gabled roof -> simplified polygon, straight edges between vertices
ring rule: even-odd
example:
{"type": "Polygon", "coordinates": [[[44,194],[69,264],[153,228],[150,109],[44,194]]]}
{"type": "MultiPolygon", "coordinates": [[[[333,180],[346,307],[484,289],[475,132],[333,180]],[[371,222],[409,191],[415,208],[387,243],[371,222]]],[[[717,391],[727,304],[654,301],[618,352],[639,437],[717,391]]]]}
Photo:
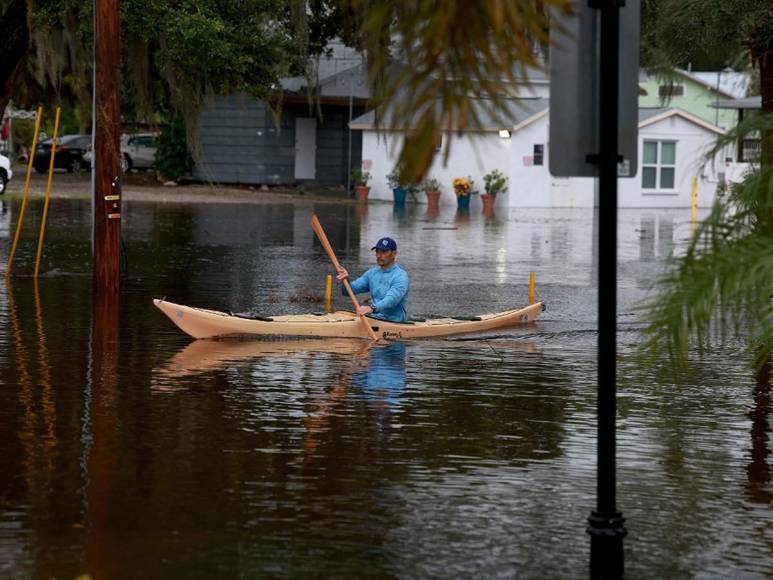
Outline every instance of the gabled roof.
{"type": "MultiPolygon", "coordinates": [[[[700,85],[708,91],[716,93],[725,98],[730,99],[737,97],[734,94],[725,90],[725,84],[721,82],[719,91],[717,91],[716,81],[713,84],[707,81],[705,75],[711,74],[709,73],[701,73],[701,77],[687,70],[676,68],[672,72],[700,85]]],[[[646,82],[651,79],[657,80],[657,75],[651,75],[642,69],[639,75],[639,83],[646,82]]],[[[711,73],[714,74],[716,79],[716,73],[711,73]]],[[[722,73],[723,75],[730,73],[722,73]]]]}
{"type": "Polygon", "coordinates": [[[725,130],[705,121],[699,117],[678,108],[639,108],[639,129],[655,124],[667,118],[676,116],[717,134],[724,134],[725,130]]]}
{"type": "MultiPolygon", "coordinates": [[[[323,98],[352,98],[360,100],[370,98],[370,89],[367,82],[367,73],[363,64],[359,64],[319,79],[318,88],[319,96],[323,98]]],[[[305,97],[307,93],[308,79],[304,77],[288,77],[281,80],[282,87],[286,94],[293,94],[300,95],[305,97]]]]}
{"type": "Polygon", "coordinates": [[[729,70],[725,71],[713,71],[699,72],[697,71],[687,72],[694,77],[700,79],[705,83],[715,88],[717,85],[717,81],[719,81],[720,90],[737,98],[743,98],[747,94],[746,92],[751,80],[751,74],[744,72],[738,72],[729,70]]]}
{"type": "Polygon", "coordinates": [[[675,72],[687,78],[709,90],[727,98],[733,98],[736,96],[731,93],[724,90],[721,84],[719,90],[717,90],[716,83],[713,84],[696,75],[691,72],[676,68],[675,72]]]}
{"type": "MultiPolygon", "coordinates": [[[[516,131],[526,126],[547,113],[549,105],[549,99],[535,98],[521,98],[506,100],[506,111],[499,116],[494,115],[489,109],[489,104],[479,99],[472,102],[480,121],[481,127],[474,130],[481,132],[494,132],[504,129],[516,131]]],[[[404,130],[406,127],[394,127],[389,119],[381,119],[377,126],[376,111],[371,110],[350,122],[350,129],[361,130],[404,130]]],[[[461,129],[453,126],[453,130],[461,129]]],[[[473,131],[470,129],[462,129],[462,130],[473,131]]]]}

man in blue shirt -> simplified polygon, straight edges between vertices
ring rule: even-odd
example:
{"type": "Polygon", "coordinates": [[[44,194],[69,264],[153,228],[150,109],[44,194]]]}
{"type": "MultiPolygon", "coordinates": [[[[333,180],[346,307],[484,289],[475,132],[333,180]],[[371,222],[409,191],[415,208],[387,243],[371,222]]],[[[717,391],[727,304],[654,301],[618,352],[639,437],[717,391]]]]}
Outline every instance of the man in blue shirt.
{"type": "MultiPolygon", "coordinates": [[[[409,281],[407,273],[395,262],[397,253],[397,243],[389,237],[383,237],[370,249],[375,251],[378,266],[368,270],[360,277],[350,283],[354,294],[370,292],[371,298],[371,305],[360,305],[357,315],[371,315],[376,318],[393,321],[403,322],[408,320],[406,308],[406,301],[409,289],[409,281]]],[[[341,281],[349,277],[348,271],[342,266],[338,271],[337,279],[341,281]]]]}

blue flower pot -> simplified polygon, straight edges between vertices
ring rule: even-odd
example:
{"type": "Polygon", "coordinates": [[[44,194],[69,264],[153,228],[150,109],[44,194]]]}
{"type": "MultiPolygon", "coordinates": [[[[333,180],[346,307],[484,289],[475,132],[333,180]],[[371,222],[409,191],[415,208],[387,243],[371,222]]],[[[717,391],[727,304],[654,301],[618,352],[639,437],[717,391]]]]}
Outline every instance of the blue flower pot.
{"type": "Polygon", "coordinates": [[[459,210],[469,210],[471,194],[466,196],[457,196],[457,206],[459,210]]]}
{"type": "Polygon", "coordinates": [[[407,190],[402,187],[396,187],[398,188],[393,188],[394,204],[400,206],[405,204],[407,194],[407,190]]]}

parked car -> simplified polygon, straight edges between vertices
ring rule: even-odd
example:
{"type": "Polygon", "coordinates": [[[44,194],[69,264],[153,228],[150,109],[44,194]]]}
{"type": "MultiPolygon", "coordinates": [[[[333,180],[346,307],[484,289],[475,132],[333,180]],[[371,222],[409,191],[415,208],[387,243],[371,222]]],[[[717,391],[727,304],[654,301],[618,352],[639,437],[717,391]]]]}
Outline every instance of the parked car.
{"type": "Polygon", "coordinates": [[[7,183],[12,179],[13,173],[10,162],[9,158],[3,155],[0,155],[0,195],[4,194],[6,190],[7,183]]]}
{"type": "Polygon", "coordinates": [[[123,171],[126,172],[133,168],[140,169],[154,169],[156,164],[157,140],[158,135],[154,133],[136,133],[138,134],[122,135],[121,140],[122,166],[123,171]]]}
{"type": "MultiPolygon", "coordinates": [[[[138,133],[136,134],[126,134],[122,135],[120,140],[121,156],[121,169],[125,173],[134,168],[139,169],[151,169],[155,168],[155,159],[157,148],[157,134],[153,133],[138,133]]],[[[92,158],[91,146],[83,157],[86,163],[91,164],[92,158]]]]}
{"type": "MultiPolygon", "coordinates": [[[[89,163],[84,160],[84,155],[91,142],[91,135],[86,135],[74,134],[72,135],[64,135],[58,138],[56,147],[54,167],[64,169],[70,172],[78,172],[89,167],[89,163]]],[[[52,139],[47,139],[38,145],[33,163],[35,170],[39,172],[47,172],[49,168],[51,155],[52,139]]]]}

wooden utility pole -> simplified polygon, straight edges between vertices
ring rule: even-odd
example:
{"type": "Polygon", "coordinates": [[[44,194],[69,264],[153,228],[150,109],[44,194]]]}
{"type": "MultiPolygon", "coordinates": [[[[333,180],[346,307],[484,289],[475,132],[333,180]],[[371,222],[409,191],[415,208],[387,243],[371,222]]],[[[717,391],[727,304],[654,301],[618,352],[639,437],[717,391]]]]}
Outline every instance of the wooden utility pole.
{"type": "Polygon", "coordinates": [[[120,104],[119,100],[120,84],[120,53],[119,0],[94,0],[94,66],[93,143],[93,267],[95,288],[97,292],[117,292],[120,285],[120,235],[121,213],[120,156],[120,104]]]}

